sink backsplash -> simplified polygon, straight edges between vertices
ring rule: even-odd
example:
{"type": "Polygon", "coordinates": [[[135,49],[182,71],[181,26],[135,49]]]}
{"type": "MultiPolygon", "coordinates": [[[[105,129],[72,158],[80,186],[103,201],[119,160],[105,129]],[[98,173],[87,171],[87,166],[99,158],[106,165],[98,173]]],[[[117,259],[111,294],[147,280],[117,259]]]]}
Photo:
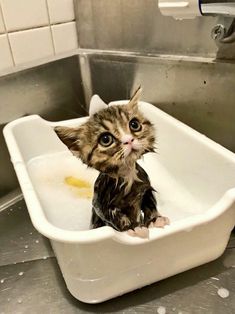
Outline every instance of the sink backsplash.
{"type": "Polygon", "coordinates": [[[74,51],[78,48],[78,44],[74,8],[73,0],[20,0],[0,0],[0,52],[1,56],[0,61],[0,74],[12,71],[15,68],[24,66],[29,67],[36,62],[44,63],[55,58],[59,58],[62,54],[74,51]]]}
{"type": "MultiPolygon", "coordinates": [[[[107,102],[114,100],[129,98],[131,91],[141,84],[143,88],[143,99],[153,104],[229,149],[235,152],[235,106],[235,53],[234,44],[222,44],[218,46],[210,37],[211,28],[217,23],[216,17],[202,17],[191,20],[176,21],[170,17],[165,17],[160,14],[156,0],[120,0],[116,1],[100,0],[0,0],[0,132],[6,123],[25,115],[38,114],[46,119],[57,121],[86,115],[89,101],[92,94],[97,93],[107,102]]],[[[18,185],[1,132],[0,137],[0,197],[15,189],[18,185]]]]}

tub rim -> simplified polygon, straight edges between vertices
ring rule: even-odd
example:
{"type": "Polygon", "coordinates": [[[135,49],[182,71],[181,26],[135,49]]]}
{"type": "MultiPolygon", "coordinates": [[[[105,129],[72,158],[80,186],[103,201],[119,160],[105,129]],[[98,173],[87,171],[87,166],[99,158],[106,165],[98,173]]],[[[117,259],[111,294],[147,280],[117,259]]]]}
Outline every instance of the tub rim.
{"type": "MultiPolygon", "coordinates": [[[[49,222],[45,215],[32,183],[29,176],[25,162],[24,162],[13,132],[14,127],[26,121],[37,119],[42,119],[48,126],[65,125],[72,125],[79,121],[79,123],[85,122],[88,117],[77,118],[55,122],[51,122],[41,118],[39,115],[30,115],[30,116],[19,118],[9,123],[4,127],[3,132],[10,154],[12,162],[18,178],[28,209],[31,220],[36,229],[45,236],[52,240],[60,242],[85,244],[98,242],[109,239],[128,245],[135,245],[153,241],[182,231],[187,231],[187,229],[192,229],[200,225],[208,223],[216,219],[235,204],[235,187],[227,190],[221,198],[211,207],[203,213],[179,220],[174,222],[162,229],[158,228],[154,228],[150,230],[150,239],[133,238],[123,233],[119,232],[108,226],[103,227],[91,230],[77,231],[66,230],[55,226],[49,222]]],[[[161,115],[163,119],[167,120],[175,125],[185,133],[189,134],[198,141],[208,146],[219,154],[235,163],[235,154],[202,134],[149,103],[141,101],[139,106],[146,107],[147,105],[148,110],[157,110],[161,115]]],[[[119,105],[126,103],[126,100],[110,102],[110,105],[118,104],[119,105]]],[[[235,223],[231,223],[231,231],[235,223]]]]}

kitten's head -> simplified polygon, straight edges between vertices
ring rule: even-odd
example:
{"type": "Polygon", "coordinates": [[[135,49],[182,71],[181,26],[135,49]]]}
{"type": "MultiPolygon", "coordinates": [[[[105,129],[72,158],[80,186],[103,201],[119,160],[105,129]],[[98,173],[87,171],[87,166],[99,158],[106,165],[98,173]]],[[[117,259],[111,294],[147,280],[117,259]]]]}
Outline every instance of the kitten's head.
{"type": "Polygon", "coordinates": [[[69,148],[74,155],[78,157],[86,164],[102,172],[115,175],[122,169],[128,167],[132,167],[136,160],[140,158],[145,153],[154,151],[155,135],[155,131],[153,126],[149,120],[144,117],[142,113],[138,109],[138,102],[141,90],[139,87],[127,105],[119,105],[107,106],[107,108],[100,110],[92,115],[87,122],[77,128],[61,127],[56,127],[55,131],[64,144],[69,148]]]}

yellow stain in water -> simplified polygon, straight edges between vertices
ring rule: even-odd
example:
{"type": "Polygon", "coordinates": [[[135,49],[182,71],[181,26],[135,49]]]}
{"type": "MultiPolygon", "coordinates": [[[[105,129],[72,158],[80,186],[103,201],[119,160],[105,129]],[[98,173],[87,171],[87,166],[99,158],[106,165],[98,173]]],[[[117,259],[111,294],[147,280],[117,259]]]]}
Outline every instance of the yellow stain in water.
{"type": "Polygon", "coordinates": [[[90,198],[88,199],[92,198],[93,194],[91,190],[92,189],[81,189],[83,190],[78,190],[77,193],[78,196],[82,198],[90,198]]]}
{"type": "Polygon", "coordinates": [[[82,179],[81,179],[71,176],[65,178],[65,181],[68,185],[80,188],[91,188],[91,184],[89,182],[82,179]]]}
{"type": "Polygon", "coordinates": [[[82,198],[92,198],[93,193],[92,192],[92,186],[88,181],[71,176],[65,178],[65,183],[70,186],[74,187],[78,189],[77,191],[77,195],[82,198]]]}

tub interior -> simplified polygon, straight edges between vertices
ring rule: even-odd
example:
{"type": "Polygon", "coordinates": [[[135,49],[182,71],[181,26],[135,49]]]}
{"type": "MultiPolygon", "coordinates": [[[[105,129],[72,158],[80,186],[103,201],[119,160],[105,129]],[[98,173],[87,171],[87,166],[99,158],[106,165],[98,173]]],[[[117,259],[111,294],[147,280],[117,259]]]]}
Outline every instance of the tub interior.
{"type": "MultiPolygon", "coordinates": [[[[235,180],[234,176],[235,166],[233,154],[211,141],[207,141],[203,136],[185,126],[176,120],[168,117],[165,113],[149,105],[141,104],[144,112],[156,126],[157,144],[157,152],[146,154],[139,162],[147,172],[156,191],[159,212],[163,215],[169,217],[172,223],[193,216],[203,214],[221,198],[227,190],[235,186],[235,180]]],[[[23,160],[27,167],[29,175],[47,219],[54,225],[66,230],[89,230],[93,184],[98,174],[95,170],[90,169],[70,153],[66,147],[62,144],[54,132],[51,124],[36,116],[35,119],[22,121],[12,129],[23,160]],[[68,177],[85,180],[91,185],[87,190],[72,186],[65,182],[68,177]]],[[[61,122],[65,125],[79,125],[84,119],[77,119],[71,121],[61,122]]]]}
{"type": "MultiPolygon", "coordinates": [[[[82,162],[72,155],[69,151],[41,156],[32,159],[26,164],[33,184],[43,209],[48,220],[54,225],[66,230],[88,230],[91,216],[92,198],[93,185],[98,174],[95,170],[89,169],[82,162]],[[66,178],[70,177],[84,180],[90,184],[90,188],[80,188],[66,184],[66,178]]],[[[157,155],[150,154],[139,162],[149,175],[152,184],[156,191],[156,196],[160,213],[170,218],[171,222],[186,218],[190,216],[199,214],[205,210],[204,204],[193,195],[181,182],[165,169],[157,159],[157,155]]]]}

